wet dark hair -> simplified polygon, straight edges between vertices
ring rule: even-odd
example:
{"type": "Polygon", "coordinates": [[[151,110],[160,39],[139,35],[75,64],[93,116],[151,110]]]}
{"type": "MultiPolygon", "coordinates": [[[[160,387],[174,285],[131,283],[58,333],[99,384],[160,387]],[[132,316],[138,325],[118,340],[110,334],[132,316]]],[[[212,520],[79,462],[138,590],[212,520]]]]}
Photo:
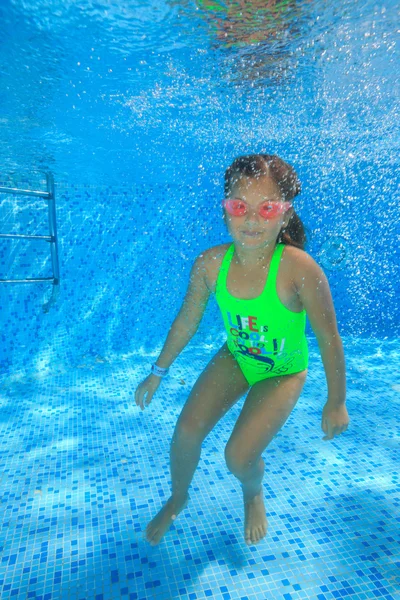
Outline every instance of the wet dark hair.
{"type": "MultiPolygon", "coordinates": [[[[241,177],[258,178],[264,176],[271,177],[278,186],[283,196],[285,201],[290,201],[301,192],[301,184],[293,167],[277,156],[265,154],[251,154],[237,157],[227,169],[225,173],[224,184],[224,194],[227,198],[231,190],[241,177]]],[[[303,250],[307,242],[305,228],[301,220],[293,208],[292,215],[286,228],[280,230],[276,243],[281,243],[294,246],[303,250]]]]}

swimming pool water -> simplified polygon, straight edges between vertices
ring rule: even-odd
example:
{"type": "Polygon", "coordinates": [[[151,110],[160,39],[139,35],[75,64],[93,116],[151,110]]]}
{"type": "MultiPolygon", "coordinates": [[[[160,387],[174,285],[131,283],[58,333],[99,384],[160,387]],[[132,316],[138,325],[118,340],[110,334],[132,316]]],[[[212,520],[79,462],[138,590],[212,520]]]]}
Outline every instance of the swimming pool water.
{"type": "MultiPolygon", "coordinates": [[[[400,598],[399,480],[400,226],[398,159],[398,3],[312,1],[256,3],[196,2],[16,0],[1,3],[2,43],[0,47],[0,185],[43,190],[44,171],[55,177],[61,282],[59,299],[48,313],[42,312],[51,292],[50,284],[0,284],[0,436],[1,475],[0,600],[225,599],[264,600],[400,598]],[[170,495],[169,446],[176,421],[196,379],[224,339],[222,321],[212,298],[196,335],[174,363],[150,405],[143,413],[134,403],[134,391],[157,357],[184,296],[193,259],[206,248],[231,240],[219,217],[224,171],[236,155],[252,152],[276,153],[295,166],[303,186],[295,206],[307,229],[307,250],[324,269],[329,280],[346,357],[349,430],[331,442],[322,441],[321,412],[326,399],[326,380],[315,336],[307,323],[310,363],[305,389],[287,422],[263,454],[266,465],[263,490],[270,530],[259,544],[246,547],[243,535],[243,505],[240,486],[225,464],[224,448],[243,404],[243,397],[223,418],[203,443],[202,455],[190,489],[190,502],[157,548],[143,539],[143,530],[170,495]]],[[[49,249],[44,245],[1,239],[0,244],[0,278],[51,276],[49,249]]],[[[4,194],[0,195],[0,233],[48,234],[46,205],[42,201],[4,194]]]]}

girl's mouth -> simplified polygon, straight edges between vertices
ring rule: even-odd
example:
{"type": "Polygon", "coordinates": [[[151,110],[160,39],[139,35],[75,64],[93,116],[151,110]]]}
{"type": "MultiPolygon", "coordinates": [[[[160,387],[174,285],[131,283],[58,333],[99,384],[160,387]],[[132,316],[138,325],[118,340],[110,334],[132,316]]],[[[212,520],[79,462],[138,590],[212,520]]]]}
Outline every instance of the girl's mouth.
{"type": "Polygon", "coordinates": [[[262,234],[261,233],[261,232],[244,231],[243,232],[244,234],[251,237],[255,237],[262,234]]]}

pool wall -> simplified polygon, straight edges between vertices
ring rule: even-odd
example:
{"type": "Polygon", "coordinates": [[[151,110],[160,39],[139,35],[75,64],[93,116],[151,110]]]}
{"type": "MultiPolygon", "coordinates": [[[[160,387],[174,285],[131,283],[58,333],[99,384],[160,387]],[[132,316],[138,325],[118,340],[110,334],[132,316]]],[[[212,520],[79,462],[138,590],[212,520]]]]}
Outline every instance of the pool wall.
{"type": "MultiPolygon", "coordinates": [[[[0,284],[0,312],[1,332],[0,359],[1,373],[18,374],[52,371],[89,360],[114,360],[121,356],[158,353],[184,298],[191,266],[201,250],[231,240],[221,220],[220,198],[222,191],[221,172],[210,169],[203,178],[181,175],[178,184],[173,180],[117,187],[56,181],[57,222],[61,281],[59,299],[46,315],[42,308],[51,295],[51,283],[0,284]]],[[[395,201],[397,186],[392,164],[387,165],[387,173],[371,164],[355,164],[351,170],[333,165],[295,164],[288,155],[279,153],[296,167],[303,184],[303,190],[296,200],[297,210],[306,227],[309,240],[306,250],[323,268],[329,280],[341,334],[362,338],[393,338],[400,334],[398,279],[400,261],[399,246],[399,211],[395,201]],[[339,236],[344,242],[344,259],[329,265],[329,244],[339,236]]],[[[1,278],[51,276],[50,250],[45,242],[0,240],[1,278]]],[[[46,201],[16,198],[2,194],[0,201],[3,233],[48,233],[46,201]]],[[[218,344],[224,339],[222,320],[215,299],[211,297],[201,324],[190,344],[218,344]]],[[[40,184],[38,180],[10,182],[32,190],[40,184]]],[[[307,335],[313,333],[307,320],[307,335]]],[[[2,185],[11,184],[5,177],[2,185]]]]}

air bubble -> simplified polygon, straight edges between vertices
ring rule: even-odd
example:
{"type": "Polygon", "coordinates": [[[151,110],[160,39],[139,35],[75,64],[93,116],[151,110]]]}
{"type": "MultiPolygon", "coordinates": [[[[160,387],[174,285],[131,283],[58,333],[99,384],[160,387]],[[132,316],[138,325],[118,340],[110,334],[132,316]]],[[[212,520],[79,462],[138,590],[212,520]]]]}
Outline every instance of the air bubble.
{"type": "Polygon", "coordinates": [[[327,269],[332,270],[342,269],[345,265],[348,257],[348,241],[343,236],[335,235],[328,238],[322,245],[319,252],[319,261],[322,266],[327,269]]]}

